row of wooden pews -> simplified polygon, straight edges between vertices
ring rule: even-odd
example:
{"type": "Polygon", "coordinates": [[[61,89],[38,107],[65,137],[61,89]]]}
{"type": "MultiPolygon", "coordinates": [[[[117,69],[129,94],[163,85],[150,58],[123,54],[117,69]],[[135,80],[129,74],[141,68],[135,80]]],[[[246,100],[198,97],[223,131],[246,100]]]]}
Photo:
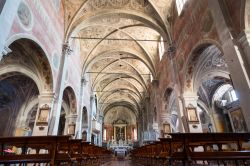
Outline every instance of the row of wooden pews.
{"type": "Polygon", "coordinates": [[[111,151],[101,147],[96,146],[87,142],[83,142],[82,140],[72,139],[68,136],[35,136],[31,137],[8,137],[0,138],[0,164],[23,164],[30,163],[39,164],[44,163],[44,165],[48,165],[52,166],[57,165],[71,165],[94,166],[98,166],[111,159],[111,151]]]}
{"type": "Polygon", "coordinates": [[[132,160],[142,165],[148,166],[185,165],[224,165],[231,166],[229,165],[244,166],[242,165],[249,166],[250,164],[250,133],[177,133],[169,134],[169,138],[161,138],[160,140],[133,150],[131,153],[132,160]]]}

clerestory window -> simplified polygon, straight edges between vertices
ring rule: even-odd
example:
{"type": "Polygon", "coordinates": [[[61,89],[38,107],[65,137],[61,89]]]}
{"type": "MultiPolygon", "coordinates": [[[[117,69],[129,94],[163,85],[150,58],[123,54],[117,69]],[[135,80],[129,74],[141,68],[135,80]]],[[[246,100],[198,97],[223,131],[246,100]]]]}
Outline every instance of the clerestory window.
{"type": "Polygon", "coordinates": [[[187,1],[188,0],[176,0],[176,5],[179,16],[184,6],[187,1]]]}

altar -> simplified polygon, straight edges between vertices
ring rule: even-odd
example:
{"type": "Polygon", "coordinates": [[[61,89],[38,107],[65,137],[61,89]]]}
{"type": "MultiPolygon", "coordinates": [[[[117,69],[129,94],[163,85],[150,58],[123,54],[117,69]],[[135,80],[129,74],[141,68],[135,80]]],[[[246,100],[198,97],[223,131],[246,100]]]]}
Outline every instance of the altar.
{"type": "Polygon", "coordinates": [[[126,131],[127,129],[127,122],[123,120],[119,120],[121,119],[118,120],[113,123],[114,133],[113,137],[115,141],[119,141],[121,140],[123,141],[127,139],[126,131]]]}

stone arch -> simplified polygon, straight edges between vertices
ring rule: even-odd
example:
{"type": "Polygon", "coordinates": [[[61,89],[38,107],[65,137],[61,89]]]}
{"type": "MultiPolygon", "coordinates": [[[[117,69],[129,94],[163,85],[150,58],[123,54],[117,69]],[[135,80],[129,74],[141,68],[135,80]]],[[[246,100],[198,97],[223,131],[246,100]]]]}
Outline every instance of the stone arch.
{"type": "Polygon", "coordinates": [[[53,75],[52,70],[48,56],[48,54],[46,50],[38,40],[30,35],[24,34],[17,34],[12,36],[6,41],[6,47],[9,47],[11,51],[6,56],[5,55],[0,63],[0,64],[4,64],[1,66],[4,67],[7,65],[12,65],[14,71],[14,68],[22,71],[26,69],[27,70],[32,71],[34,75],[36,75],[39,79],[39,84],[36,85],[42,84],[40,89],[44,92],[53,92],[53,75]]]}
{"type": "Polygon", "coordinates": [[[209,39],[205,40],[202,40],[197,43],[193,48],[190,53],[186,62],[184,66],[184,79],[182,87],[183,91],[190,92],[194,92],[194,77],[196,73],[197,63],[202,62],[202,57],[204,61],[206,57],[202,56],[204,57],[201,56],[204,51],[210,47],[213,47],[220,51],[221,55],[223,55],[223,53],[222,49],[220,45],[217,41],[209,39]]]}
{"type": "Polygon", "coordinates": [[[62,101],[62,103],[60,115],[58,129],[57,135],[64,135],[68,133],[66,131],[67,127],[67,117],[68,117],[70,113],[70,109],[68,104],[64,101],[62,101]]]}
{"type": "Polygon", "coordinates": [[[28,133],[26,134],[30,135],[32,134],[35,120],[36,119],[36,115],[38,107],[39,101],[37,97],[33,97],[27,105],[25,104],[22,106],[19,112],[18,118],[19,116],[19,118],[16,123],[16,126],[20,128],[26,128],[28,133]]]}
{"type": "MultiPolygon", "coordinates": [[[[36,40],[31,37],[24,38],[26,35],[17,34],[13,36],[8,39],[5,45],[10,48],[10,52],[4,56],[0,63],[0,83],[2,87],[1,91],[6,92],[7,96],[2,95],[0,97],[9,98],[9,101],[3,100],[1,104],[6,106],[7,105],[14,106],[12,110],[11,115],[7,121],[11,123],[6,130],[5,135],[17,135],[21,136],[23,135],[27,135],[27,132],[32,132],[38,106],[38,96],[44,93],[51,93],[53,90],[53,77],[52,72],[49,61],[45,52],[41,45],[36,40]],[[15,92],[17,98],[12,96],[11,92],[15,92]],[[11,91],[8,90],[11,86],[11,91]],[[21,121],[16,120],[21,118],[21,121]]],[[[7,107],[3,107],[0,109],[4,109],[7,107]]]]}
{"type": "Polygon", "coordinates": [[[29,131],[32,131],[33,126],[30,126],[30,120],[35,120],[36,114],[31,114],[37,111],[38,105],[38,99],[39,91],[37,86],[35,82],[29,77],[25,75],[18,73],[12,73],[12,76],[9,72],[8,74],[3,74],[0,80],[0,113],[2,118],[1,121],[1,129],[3,136],[11,136],[15,135],[20,136],[27,135],[27,129],[30,127],[29,131]],[[18,121],[21,117],[23,121],[18,121]]]}
{"type": "Polygon", "coordinates": [[[70,111],[69,114],[76,114],[77,112],[77,102],[75,93],[72,87],[69,86],[65,88],[63,92],[63,100],[67,106],[68,106],[70,111]]]}

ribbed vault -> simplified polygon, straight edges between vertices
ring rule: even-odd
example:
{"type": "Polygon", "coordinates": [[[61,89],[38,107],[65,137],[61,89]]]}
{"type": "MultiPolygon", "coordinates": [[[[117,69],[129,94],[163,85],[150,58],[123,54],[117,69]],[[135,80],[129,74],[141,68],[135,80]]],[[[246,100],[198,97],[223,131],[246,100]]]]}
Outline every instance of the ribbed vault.
{"type": "Polygon", "coordinates": [[[165,50],[171,41],[169,33],[170,26],[168,22],[169,10],[172,0],[76,0],[72,1],[68,0],[64,0],[65,14],[65,27],[66,41],[78,40],[80,43],[80,47],[82,72],[82,76],[89,72],[92,85],[92,91],[96,94],[98,101],[98,107],[104,114],[114,107],[123,107],[132,111],[137,117],[139,113],[141,104],[147,91],[147,87],[151,79],[157,77],[156,72],[156,66],[159,61],[159,42],[162,38],[165,42],[165,50]]]}

